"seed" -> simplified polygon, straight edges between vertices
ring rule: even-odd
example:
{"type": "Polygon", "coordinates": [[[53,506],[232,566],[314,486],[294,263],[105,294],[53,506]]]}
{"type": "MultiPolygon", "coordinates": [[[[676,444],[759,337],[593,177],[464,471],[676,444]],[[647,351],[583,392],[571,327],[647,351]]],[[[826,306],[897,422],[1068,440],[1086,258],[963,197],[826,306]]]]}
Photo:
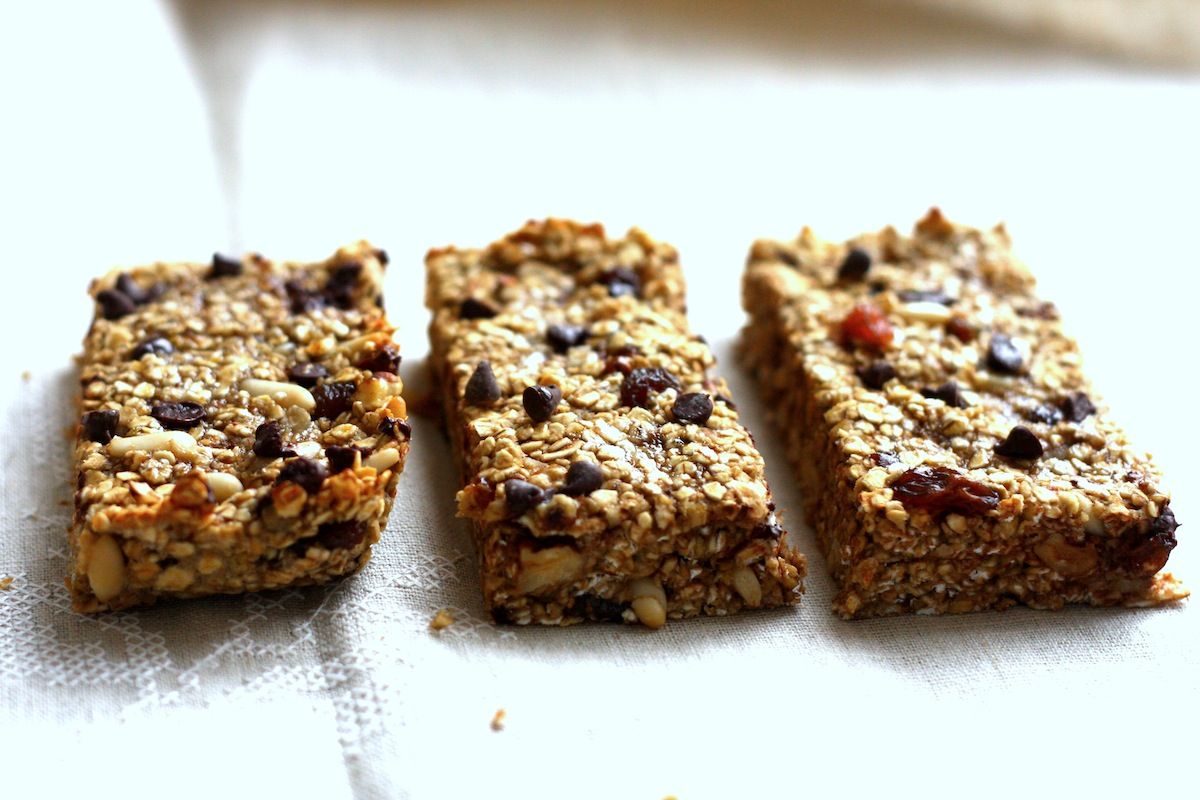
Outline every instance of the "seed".
{"type": "Polygon", "coordinates": [[[214,253],[212,257],[212,267],[208,277],[210,279],[215,279],[240,276],[243,272],[243,265],[241,261],[237,259],[226,257],[218,253],[214,253]]]}
{"type": "Polygon", "coordinates": [[[516,478],[507,480],[503,483],[505,500],[510,517],[519,517],[542,502],[547,498],[547,493],[539,487],[526,481],[516,478]]]}
{"type": "Polygon", "coordinates": [[[994,452],[998,455],[1008,458],[1022,460],[1036,459],[1042,456],[1044,451],[1042,444],[1035,434],[1024,426],[1015,426],[1010,432],[1004,441],[996,446],[994,452]]]}
{"type": "Polygon", "coordinates": [[[172,430],[186,430],[193,427],[205,418],[205,412],[202,406],[193,402],[173,402],[153,403],[150,413],[165,428],[172,430]]]}
{"type": "Polygon", "coordinates": [[[498,311],[493,306],[486,302],[475,298],[465,298],[460,305],[460,318],[470,320],[491,318],[497,315],[498,311]]]}
{"type": "Polygon", "coordinates": [[[865,386],[874,390],[881,390],[886,383],[896,377],[896,370],[887,360],[876,360],[870,364],[857,370],[857,374],[865,386]]]}
{"type": "Polygon", "coordinates": [[[1008,335],[1001,333],[994,333],[990,338],[986,360],[987,366],[991,371],[1007,374],[1016,374],[1021,371],[1023,364],[1023,358],[1020,351],[1008,335]]]}
{"type": "Polygon", "coordinates": [[[839,267],[837,276],[839,281],[848,282],[854,282],[861,281],[867,273],[871,265],[872,261],[870,254],[861,248],[851,248],[839,267]]]}
{"type": "Polygon", "coordinates": [[[82,418],[83,433],[88,440],[102,444],[107,444],[113,439],[119,419],[119,412],[112,409],[104,409],[85,413],[82,418]]]}
{"type": "Polygon", "coordinates": [[[112,289],[107,289],[99,292],[96,298],[101,307],[102,316],[108,320],[116,320],[136,310],[136,305],[128,296],[118,290],[112,289]]]}
{"type": "Polygon", "coordinates": [[[171,342],[167,339],[163,337],[152,337],[144,340],[135,347],[130,353],[129,358],[133,360],[137,360],[148,354],[153,354],[162,357],[170,354],[174,352],[174,348],[171,342]]]}
{"type": "Polygon", "coordinates": [[[327,475],[327,471],[324,465],[310,458],[298,457],[287,462],[280,471],[276,479],[276,483],[291,482],[301,487],[308,494],[316,494],[320,489],[327,475]]]}
{"type": "Polygon", "coordinates": [[[485,360],[479,362],[467,383],[464,392],[464,400],[468,405],[481,406],[490,406],[500,398],[501,392],[489,361],[485,360]]]}
{"type": "Polygon", "coordinates": [[[120,595],[126,585],[126,569],[125,558],[121,548],[111,536],[103,536],[93,542],[87,569],[88,582],[93,593],[99,601],[106,602],[120,595]]]}
{"type": "Polygon", "coordinates": [[[562,398],[561,389],[557,386],[547,385],[528,386],[524,391],[522,398],[524,408],[532,421],[539,423],[546,421],[552,416],[560,403],[562,398]]]}
{"type": "Polygon", "coordinates": [[[240,388],[252,397],[265,396],[270,396],[280,405],[286,407],[294,405],[298,405],[306,410],[313,410],[316,404],[313,394],[303,387],[296,384],[262,379],[248,378],[241,382],[240,388]]]}
{"type": "Polygon", "coordinates": [[[566,353],[570,348],[583,343],[588,338],[587,329],[582,326],[566,324],[553,324],[547,327],[546,336],[547,341],[556,353],[566,353]]]}
{"type": "Polygon", "coordinates": [[[305,388],[310,389],[316,386],[319,380],[328,376],[328,370],[323,364],[312,362],[300,362],[289,367],[287,374],[289,381],[305,388]]]}
{"type": "Polygon", "coordinates": [[[694,392],[678,395],[672,407],[672,412],[675,419],[682,423],[691,423],[703,426],[711,416],[714,407],[711,397],[704,393],[694,392]]]}
{"type": "Polygon", "coordinates": [[[568,470],[565,483],[560,489],[560,493],[569,496],[578,496],[590,494],[602,488],[604,480],[601,468],[593,462],[580,460],[572,463],[568,470]]]}

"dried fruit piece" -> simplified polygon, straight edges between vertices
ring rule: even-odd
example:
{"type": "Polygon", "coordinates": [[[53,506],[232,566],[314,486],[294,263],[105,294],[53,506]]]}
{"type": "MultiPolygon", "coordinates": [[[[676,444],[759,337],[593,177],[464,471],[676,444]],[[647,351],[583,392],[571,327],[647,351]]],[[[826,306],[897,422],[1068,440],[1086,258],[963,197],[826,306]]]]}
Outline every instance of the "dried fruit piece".
{"type": "Polygon", "coordinates": [[[328,376],[328,369],[322,364],[311,362],[302,362],[292,365],[287,372],[287,376],[290,382],[311,389],[316,386],[319,380],[328,376]]]}
{"type": "Polygon", "coordinates": [[[524,391],[522,398],[524,408],[532,421],[539,423],[546,421],[552,416],[560,403],[562,398],[561,390],[558,386],[548,385],[528,386],[524,391]]]}
{"type": "Polygon", "coordinates": [[[623,406],[649,408],[650,392],[660,392],[670,388],[679,389],[680,385],[674,375],[663,367],[633,369],[627,373],[620,387],[620,399],[623,406]]]}
{"type": "Polygon", "coordinates": [[[590,621],[613,622],[622,622],[624,612],[629,606],[625,603],[603,598],[593,594],[583,594],[575,597],[568,612],[569,616],[578,616],[590,621]]]}
{"type": "Polygon", "coordinates": [[[1017,374],[1021,371],[1023,364],[1022,354],[1010,337],[1003,333],[995,333],[990,337],[986,362],[987,366],[991,371],[1007,374],[1017,374]]]}
{"type": "Polygon", "coordinates": [[[243,272],[243,265],[240,260],[226,257],[218,253],[214,253],[212,257],[212,267],[208,277],[210,279],[217,279],[225,277],[233,277],[240,276],[243,272]]]}
{"type": "Polygon", "coordinates": [[[319,544],[329,550],[348,549],[357,545],[363,541],[367,532],[367,526],[365,522],[357,520],[346,520],[326,523],[319,526],[316,539],[319,544]]]}
{"type": "Polygon", "coordinates": [[[565,483],[560,489],[560,493],[569,496],[577,496],[589,494],[600,489],[603,485],[603,474],[599,466],[593,462],[580,460],[572,463],[568,470],[565,483]]]}
{"type": "Polygon", "coordinates": [[[1122,536],[1117,549],[1117,559],[1120,566],[1134,574],[1147,577],[1155,574],[1166,565],[1170,553],[1177,545],[1175,532],[1179,526],[1172,509],[1167,505],[1162,508],[1159,516],[1152,521],[1147,530],[1143,532],[1135,530],[1128,531],[1122,536]]]}
{"type": "Polygon", "coordinates": [[[82,425],[84,434],[88,440],[102,444],[108,444],[115,434],[119,418],[119,412],[113,408],[86,412],[82,417],[82,425]]]}
{"type": "Polygon", "coordinates": [[[318,417],[324,417],[332,419],[349,410],[353,405],[353,396],[357,389],[357,384],[352,381],[326,383],[317,386],[311,393],[315,402],[314,415],[318,417]]]}
{"type": "Polygon", "coordinates": [[[587,329],[582,326],[567,324],[553,324],[547,327],[546,337],[547,341],[555,352],[562,354],[570,348],[583,343],[587,338],[587,329]]]}
{"type": "Polygon", "coordinates": [[[356,456],[363,459],[371,452],[367,447],[353,446],[331,445],[325,449],[325,454],[328,461],[331,474],[336,474],[354,467],[356,456]]]}
{"type": "Polygon", "coordinates": [[[958,385],[955,380],[950,380],[936,388],[925,387],[920,390],[923,396],[933,399],[941,400],[949,406],[956,408],[964,408],[966,404],[958,385]]]}
{"type": "Polygon", "coordinates": [[[501,391],[489,361],[485,360],[479,362],[464,388],[464,400],[468,405],[483,406],[489,406],[496,402],[501,396],[501,391]]]}
{"type": "Polygon", "coordinates": [[[184,401],[185,402],[165,402],[152,404],[150,413],[164,428],[172,430],[186,430],[196,425],[204,419],[205,413],[203,407],[196,403],[184,401]]]}
{"type": "Polygon", "coordinates": [[[1024,426],[1015,426],[1010,432],[1004,441],[996,446],[994,452],[998,455],[1011,459],[1024,460],[1029,460],[1041,457],[1044,451],[1043,445],[1034,433],[1024,426]]]}
{"type": "Polygon", "coordinates": [[[1097,409],[1084,392],[1074,392],[1069,394],[1060,401],[1060,409],[1067,420],[1078,423],[1095,413],[1097,409]]]}
{"type": "Polygon", "coordinates": [[[982,515],[995,508],[999,504],[1000,492],[968,478],[954,470],[944,467],[933,467],[922,465],[909,470],[896,477],[891,486],[894,495],[906,508],[923,510],[933,513],[953,512],[970,516],[982,515]]]}
{"type": "Polygon", "coordinates": [[[296,484],[302,488],[309,494],[314,494],[318,492],[328,474],[326,468],[322,463],[310,458],[299,457],[286,462],[276,478],[276,484],[289,481],[296,484]]]}
{"type": "Polygon", "coordinates": [[[130,359],[137,360],[147,355],[152,354],[162,357],[170,354],[174,352],[174,347],[170,341],[163,337],[152,337],[144,340],[137,345],[130,353],[130,359]]]}
{"type": "Polygon", "coordinates": [[[402,360],[399,349],[395,344],[388,342],[357,363],[358,368],[376,373],[383,372],[397,374],[402,360]]]}
{"type": "Polygon", "coordinates": [[[864,385],[873,390],[880,390],[890,380],[896,377],[896,372],[892,364],[885,360],[877,360],[866,366],[860,367],[856,372],[864,385]]]}
{"type": "Polygon", "coordinates": [[[394,436],[398,438],[402,438],[406,440],[411,439],[412,433],[412,428],[410,423],[404,419],[390,417],[386,417],[379,423],[379,429],[381,433],[394,436]]]}
{"type": "Polygon", "coordinates": [[[498,312],[496,308],[484,301],[474,298],[466,298],[461,302],[459,313],[462,319],[471,320],[489,318],[496,316],[498,312]]]}
{"type": "Polygon", "coordinates": [[[870,254],[861,248],[851,248],[839,267],[837,275],[839,281],[850,282],[862,281],[871,266],[872,260],[870,254]]]}
{"type": "Polygon", "coordinates": [[[672,408],[672,414],[678,422],[705,425],[713,412],[713,402],[708,394],[695,392],[678,395],[672,408]]]}
{"type": "Polygon", "coordinates": [[[516,478],[505,480],[504,485],[505,501],[510,517],[519,517],[542,502],[546,499],[547,493],[539,487],[526,481],[516,478]]]}
{"type": "Polygon", "coordinates": [[[270,459],[294,456],[296,451],[284,446],[282,428],[281,424],[276,421],[268,421],[258,426],[255,431],[255,441],[252,449],[255,455],[270,459]]]}
{"type": "Polygon", "coordinates": [[[774,523],[760,523],[752,529],[750,534],[751,538],[774,540],[778,540],[783,535],[784,531],[782,527],[774,523]]]}
{"type": "Polygon", "coordinates": [[[964,343],[972,341],[977,334],[976,329],[969,323],[965,317],[959,316],[953,316],[946,322],[946,331],[950,334],[964,343]]]}
{"type": "Polygon", "coordinates": [[[892,343],[894,334],[893,327],[884,314],[876,305],[862,302],[854,307],[841,324],[841,331],[843,339],[848,345],[861,346],[880,351],[885,349],[892,343]]]}

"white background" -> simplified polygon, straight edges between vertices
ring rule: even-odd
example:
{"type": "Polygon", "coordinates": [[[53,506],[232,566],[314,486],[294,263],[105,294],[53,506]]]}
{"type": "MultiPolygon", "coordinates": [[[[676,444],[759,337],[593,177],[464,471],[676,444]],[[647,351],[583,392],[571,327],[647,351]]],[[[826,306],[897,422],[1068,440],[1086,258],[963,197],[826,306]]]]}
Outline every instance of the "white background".
{"type": "Polygon", "coordinates": [[[191,611],[169,606],[104,625],[75,621],[59,607],[61,457],[40,475],[47,432],[46,409],[70,409],[69,363],[90,316],[85,281],[113,265],[253,248],[276,257],[322,257],[347,240],[366,236],[392,254],[387,303],[406,355],[406,382],[419,391],[425,343],[421,257],[429,246],[482,244],[534,217],[554,215],[601,221],[616,233],[635,223],[681,249],[694,326],[715,344],[749,426],[760,434],[778,500],[801,547],[815,554],[786,462],[730,349],[743,316],[736,300],[740,270],[753,238],[793,236],[804,223],[831,239],[892,223],[906,228],[931,204],[972,225],[1007,221],[1018,249],[1064,312],[1110,405],[1167,472],[1183,528],[1172,568],[1193,577],[1196,467],[1200,80],[1195,73],[1115,60],[960,20],[864,2],[556,3],[410,2],[170,3],[10,4],[0,11],[0,237],[3,248],[3,516],[0,573],[19,577],[0,605],[0,780],[37,798],[71,790],[95,796],[490,797],[1040,796],[1050,784],[1081,797],[1145,792],[1200,797],[1194,766],[1200,644],[1195,610],[1026,612],[936,620],[840,623],[827,611],[832,589],[817,558],[799,611],[673,624],[663,633],[604,628],[498,634],[483,624],[465,530],[453,520],[447,447],[431,424],[420,423],[392,525],[375,561],[339,594],[286,596],[250,635],[237,627],[254,602],[191,611]],[[170,662],[132,704],[98,680],[56,681],[54,647],[139,666],[133,631],[158,635],[170,662]],[[286,643],[291,619],[315,619],[340,603],[363,611],[314,624],[317,652],[242,648],[252,638],[286,643]],[[424,587],[397,578],[414,558],[450,564],[424,587]],[[465,623],[435,638],[423,626],[439,606],[454,605],[465,623]],[[183,620],[202,620],[203,657],[174,643],[183,620]],[[333,662],[352,666],[353,681],[296,679],[333,662]],[[495,734],[486,724],[497,707],[508,709],[506,730],[495,734]]]}

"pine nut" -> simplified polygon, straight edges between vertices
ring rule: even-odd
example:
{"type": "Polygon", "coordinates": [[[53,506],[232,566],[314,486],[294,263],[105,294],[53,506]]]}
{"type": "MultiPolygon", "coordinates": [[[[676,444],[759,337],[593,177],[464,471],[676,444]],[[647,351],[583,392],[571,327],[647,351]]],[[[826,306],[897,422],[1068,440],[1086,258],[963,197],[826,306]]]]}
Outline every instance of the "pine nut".
{"type": "Polygon", "coordinates": [[[364,466],[374,468],[378,473],[395,465],[400,459],[399,451],[394,448],[388,448],[379,451],[373,454],[364,462],[364,466]]]}
{"type": "Polygon", "coordinates": [[[293,448],[298,456],[309,458],[315,458],[321,454],[322,449],[320,443],[315,441],[305,441],[295,444],[293,448]]]}
{"type": "Polygon", "coordinates": [[[732,579],[734,587],[748,607],[758,607],[762,601],[762,592],[760,582],[750,567],[742,566],[733,570],[732,579]]]}
{"type": "Polygon", "coordinates": [[[308,390],[298,384],[251,378],[247,378],[242,381],[240,388],[252,397],[268,395],[282,407],[299,406],[307,411],[311,411],[315,406],[315,400],[308,390]]]}
{"type": "Polygon", "coordinates": [[[111,536],[102,536],[93,543],[87,573],[88,581],[93,593],[99,601],[105,602],[118,596],[124,590],[126,582],[126,567],[124,555],[121,548],[111,536]]]}
{"type": "Polygon", "coordinates": [[[640,622],[650,628],[655,629],[661,628],[666,622],[666,600],[665,593],[659,583],[647,578],[639,578],[630,583],[627,592],[631,599],[631,607],[640,622]]]}
{"type": "Polygon", "coordinates": [[[195,452],[197,445],[195,439],[185,431],[162,431],[129,437],[115,437],[109,442],[108,447],[109,454],[115,457],[120,457],[133,452],[151,452],[167,450],[180,454],[195,452]]]}
{"type": "Polygon", "coordinates": [[[216,472],[209,472],[205,474],[205,479],[216,500],[220,502],[243,490],[243,485],[237,477],[228,473],[216,472]]]}
{"type": "Polygon", "coordinates": [[[897,310],[899,314],[909,320],[939,323],[947,321],[950,317],[950,309],[941,303],[926,301],[918,301],[900,305],[897,310]]]}

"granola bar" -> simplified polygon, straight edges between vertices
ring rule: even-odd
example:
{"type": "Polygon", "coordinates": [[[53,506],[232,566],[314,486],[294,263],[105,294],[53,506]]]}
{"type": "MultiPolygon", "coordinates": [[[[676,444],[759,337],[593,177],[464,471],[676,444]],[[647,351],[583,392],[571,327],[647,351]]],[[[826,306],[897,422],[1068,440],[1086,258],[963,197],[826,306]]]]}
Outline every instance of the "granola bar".
{"type": "Polygon", "coordinates": [[[669,618],[733,613],[745,609],[796,603],[806,565],[776,521],[761,458],[748,431],[741,426],[724,381],[709,374],[715,360],[703,339],[690,333],[684,314],[684,285],[675,250],[635,229],[621,239],[607,239],[601,226],[550,220],[532,223],[483,250],[440,249],[429,252],[426,302],[431,311],[432,371],[442,394],[447,427],[461,467],[463,488],[457,495],[459,515],[472,521],[480,560],[484,601],[497,622],[563,625],[588,620],[639,622],[656,629],[669,618]]]}
{"type": "Polygon", "coordinates": [[[743,303],[750,316],[742,341],[741,354],[761,385],[797,468],[809,517],[838,588],[833,609],[845,618],[917,613],[955,613],[1022,605],[1054,610],[1068,604],[1156,606],[1188,595],[1164,567],[1175,542],[1177,523],[1153,461],[1131,447],[1084,375],[1076,342],[1064,334],[1056,307],[1036,296],[1034,278],[1012,255],[1004,226],[986,232],[952,224],[934,208],[907,238],[891,228],[841,244],[822,242],[806,228],[794,242],[758,241],[752,248],[743,286],[743,303]]]}
{"type": "Polygon", "coordinates": [[[384,527],[407,451],[410,432],[398,372],[400,356],[382,307],[380,289],[386,254],[360,242],[316,264],[280,264],[253,254],[242,261],[215,255],[212,264],[162,264],[111,273],[90,286],[97,310],[81,356],[82,411],[75,450],[75,514],[70,533],[72,568],[67,581],[76,611],[96,612],[152,603],[160,597],[189,597],[323,583],[361,568],[384,527]]]}

